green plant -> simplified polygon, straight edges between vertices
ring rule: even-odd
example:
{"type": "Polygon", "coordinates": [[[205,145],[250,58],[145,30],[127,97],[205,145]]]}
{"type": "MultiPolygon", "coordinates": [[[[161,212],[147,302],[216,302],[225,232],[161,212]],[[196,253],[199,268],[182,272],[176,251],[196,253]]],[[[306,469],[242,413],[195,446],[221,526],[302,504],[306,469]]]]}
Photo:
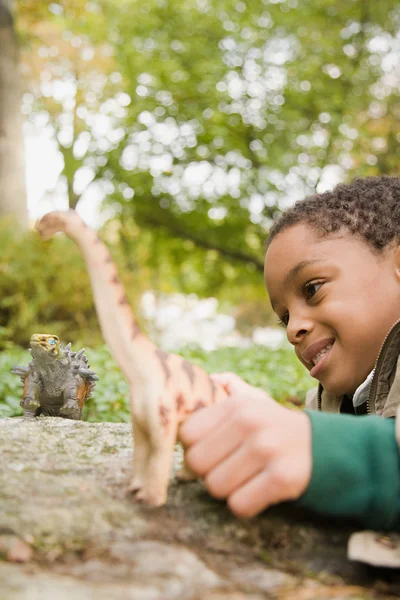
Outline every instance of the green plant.
{"type": "Polygon", "coordinates": [[[296,357],[292,349],[286,344],[276,350],[272,350],[260,345],[253,345],[246,349],[238,348],[222,348],[209,353],[197,348],[189,348],[181,353],[189,360],[201,366],[209,372],[233,371],[252,385],[262,388],[278,401],[285,402],[291,399],[303,402],[307,391],[317,385],[296,357]]]}
{"type": "Polygon", "coordinates": [[[17,365],[27,365],[29,361],[29,355],[21,349],[15,347],[7,350],[7,352],[0,352],[0,417],[10,417],[22,415],[22,409],[19,404],[22,398],[22,385],[19,378],[11,373],[12,366],[17,365]]]}
{"type": "MultiPolygon", "coordinates": [[[[84,345],[95,346],[103,342],[94,306],[92,292],[85,264],[79,250],[72,241],[63,236],[58,236],[45,243],[32,231],[22,235],[16,235],[11,223],[5,219],[0,224],[0,349],[6,349],[14,344],[27,347],[31,335],[38,332],[53,333],[66,342],[72,341],[74,346],[84,345]]],[[[121,267],[121,253],[118,245],[112,249],[131,303],[137,313],[136,302],[142,291],[137,281],[126,268],[121,267]]]]}

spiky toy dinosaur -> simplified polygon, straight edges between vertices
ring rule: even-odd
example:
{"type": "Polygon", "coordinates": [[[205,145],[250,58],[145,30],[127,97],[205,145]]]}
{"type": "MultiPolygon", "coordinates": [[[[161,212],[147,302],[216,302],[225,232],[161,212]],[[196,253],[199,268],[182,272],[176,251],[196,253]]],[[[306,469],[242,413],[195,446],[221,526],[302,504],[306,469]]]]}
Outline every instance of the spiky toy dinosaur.
{"type": "Polygon", "coordinates": [[[89,398],[98,378],[91,369],[83,349],[78,352],[72,352],[70,344],[63,346],[57,336],[49,334],[32,334],[30,341],[30,352],[32,356],[32,360],[27,367],[21,366],[14,366],[11,371],[15,374],[19,375],[24,386],[23,398],[20,404],[24,408],[24,416],[36,416],[40,415],[57,416],[78,420],[80,419],[84,403],[89,398]]]}
{"type": "MultiPolygon", "coordinates": [[[[115,359],[128,381],[129,386],[135,450],[134,455],[134,475],[129,487],[139,501],[157,506],[163,505],[166,501],[174,447],[178,437],[178,428],[188,415],[196,410],[225,398],[226,393],[223,387],[214,383],[203,369],[189,363],[180,356],[162,351],[148,339],[140,329],[132,312],[124,289],[119,279],[116,268],[108,250],[94,231],[87,227],[75,211],[53,211],[44,216],[36,227],[42,237],[47,239],[57,232],[64,232],[77,243],[82,252],[88,268],[98,316],[103,335],[115,359]]],[[[176,476],[183,481],[196,478],[185,464],[176,476]]]]}

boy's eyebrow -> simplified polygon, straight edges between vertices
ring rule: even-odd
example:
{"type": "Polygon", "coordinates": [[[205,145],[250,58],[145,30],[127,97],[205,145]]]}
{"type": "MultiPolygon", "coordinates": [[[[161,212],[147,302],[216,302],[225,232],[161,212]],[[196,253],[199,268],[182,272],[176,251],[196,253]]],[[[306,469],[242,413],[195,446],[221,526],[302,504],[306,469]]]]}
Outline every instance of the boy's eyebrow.
{"type": "Polygon", "coordinates": [[[319,259],[315,259],[313,260],[305,260],[301,261],[294,266],[290,270],[286,275],[284,279],[284,284],[288,284],[291,281],[305,268],[319,262],[323,262],[323,260],[319,259]]]}

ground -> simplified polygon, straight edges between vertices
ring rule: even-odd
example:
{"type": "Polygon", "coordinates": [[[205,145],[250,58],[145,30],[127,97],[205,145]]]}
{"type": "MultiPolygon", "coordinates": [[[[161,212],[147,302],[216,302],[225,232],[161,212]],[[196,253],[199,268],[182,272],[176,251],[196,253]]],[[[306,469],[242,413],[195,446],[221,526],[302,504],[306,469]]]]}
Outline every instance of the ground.
{"type": "MultiPolygon", "coordinates": [[[[126,491],[132,471],[132,440],[130,427],[124,424],[75,422],[59,418],[42,417],[35,419],[0,419],[0,598],[7,600],[71,600],[260,600],[266,598],[278,598],[283,600],[372,599],[386,600],[400,595],[400,575],[397,571],[379,570],[348,561],[346,555],[347,539],[354,526],[317,519],[289,506],[268,511],[256,519],[242,522],[231,515],[225,505],[210,498],[201,482],[186,484],[171,483],[167,506],[155,509],[136,505],[126,491]]],[[[177,447],[176,464],[180,461],[181,453],[177,447]]]]}

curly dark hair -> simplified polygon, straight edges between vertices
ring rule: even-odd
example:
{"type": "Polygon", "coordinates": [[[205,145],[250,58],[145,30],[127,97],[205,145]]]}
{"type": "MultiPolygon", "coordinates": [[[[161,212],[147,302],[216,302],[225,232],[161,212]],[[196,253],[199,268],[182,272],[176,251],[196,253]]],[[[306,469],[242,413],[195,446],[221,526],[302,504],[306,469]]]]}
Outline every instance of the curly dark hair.
{"type": "Polygon", "coordinates": [[[284,213],[274,224],[271,229],[266,244],[267,248],[273,239],[282,231],[296,224],[302,223],[308,225],[322,238],[336,233],[347,231],[365,241],[372,250],[379,254],[392,242],[400,242],[400,177],[390,176],[378,176],[365,178],[356,178],[348,184],[339,184],[332,191],[313,195],[298,202],[284,213]]]}

